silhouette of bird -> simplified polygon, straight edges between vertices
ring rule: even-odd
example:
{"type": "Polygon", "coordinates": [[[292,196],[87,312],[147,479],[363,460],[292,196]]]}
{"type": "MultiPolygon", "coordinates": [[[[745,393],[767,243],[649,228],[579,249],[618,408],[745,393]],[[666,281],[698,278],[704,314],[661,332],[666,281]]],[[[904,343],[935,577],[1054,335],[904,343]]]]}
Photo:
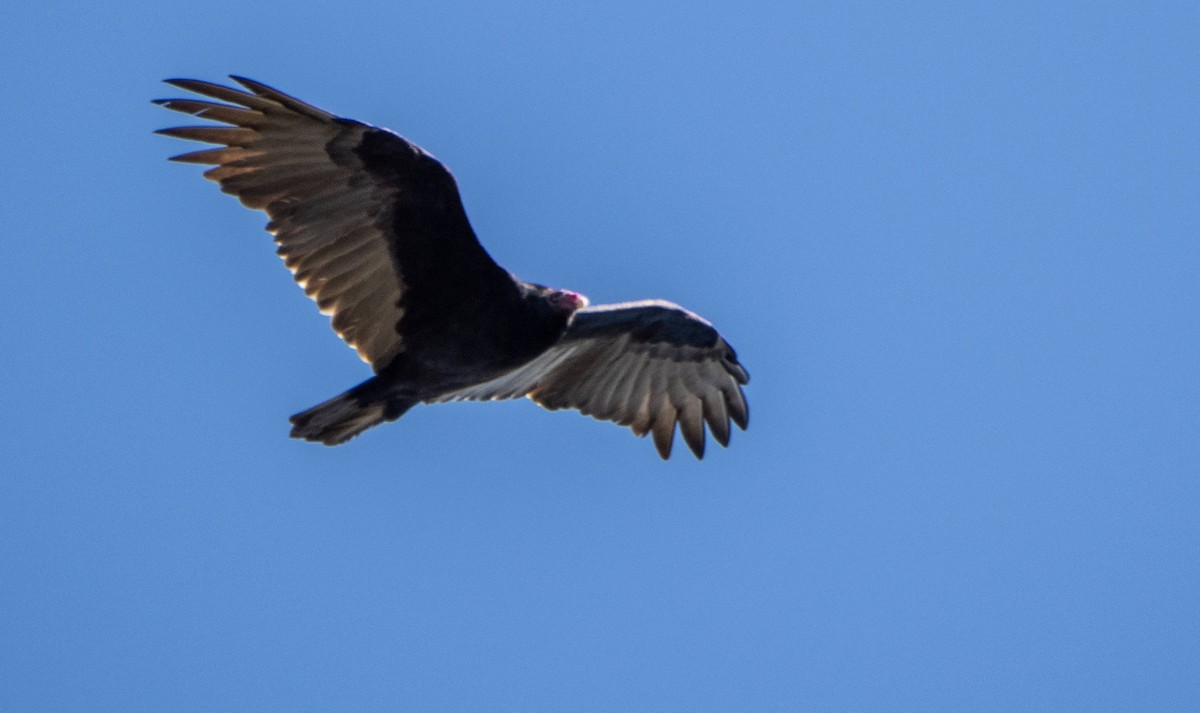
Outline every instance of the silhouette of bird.
{"type": "Polygon", "coordinates": [[[265,211],[280,254],[296,281],[330,319],[335,332],[373,368],[375,375],[340,395],[292,416],[292,437],[336,446],[380,423],[397,419],[418,403],[528,397],[547,409],[569,408],[626,426],[641,437],[650,432],[662,459],[670,456],[676,423],[697,459],[704,457],[705,423],[720,445],[728,445],[731,421],[745,430],[749,415],[742,388],[749,378],[733,350],[708,321],[674,303],[652,300],[591,307],[581,294],[522,281],[495,263],[477,240],[466,215],[454,178],[431,154],[391,131],[334,115],[253,80],[233,76],[244,90],[198,80],[171,79],[169,85],[215,100],[161,99],[155,104],[220,124],[163,129],[156,133],[220,146],[175,156],[170,160],[214,166],[203,174],[249,208],[265,211]]]}

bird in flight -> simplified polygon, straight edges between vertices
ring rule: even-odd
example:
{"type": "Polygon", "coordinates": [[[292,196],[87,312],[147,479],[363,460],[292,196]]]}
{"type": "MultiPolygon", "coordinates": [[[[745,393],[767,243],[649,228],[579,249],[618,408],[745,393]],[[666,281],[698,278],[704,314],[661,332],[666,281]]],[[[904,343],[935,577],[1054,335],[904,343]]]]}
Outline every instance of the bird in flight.
{"type": "Polygon", "coordinates": [[[529,398],[549,410],[568,408],[625,426],[641,437],[650,433],[662,459],[670,456],[676,424],[696,458],[703,458],[706,427],[722,446],[728,445],[731,421],[745,430],[749,415],[742,388],[750,379],[733,350],[708,321],[675,304],[658,299],[592,307],[581,294],[522,281],[493,261],[478,241],[467,217],[453,176],[435,157],[392,131],[334,115],[256,81],[233,76],[242,89],[197,80],[171,79],[165,83],[215,101],[188,98],[155,100],[156,105],[220,123],[163,129],[158,134],[219,145],[173,157],[173,161],[214,166],[203,174],[250,208],[265,211],[280,255],[296,281],[330,319],[333,329],[375,372],[371,378],[341,394],[291,417],[292,437],[337,446],[379,423],[396,420],[418,403],[529,398]]]}

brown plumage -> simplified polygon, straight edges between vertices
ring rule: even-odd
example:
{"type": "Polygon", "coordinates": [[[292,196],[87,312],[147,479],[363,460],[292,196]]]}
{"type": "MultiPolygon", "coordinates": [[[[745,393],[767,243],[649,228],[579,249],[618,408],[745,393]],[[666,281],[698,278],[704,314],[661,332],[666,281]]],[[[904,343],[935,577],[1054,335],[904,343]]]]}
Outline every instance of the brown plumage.
{"type": "Polygon", "coordinates": [[[336,397],[292,417],[293,437],[336,445],[379,423],[396,419],[417,403],[462,400],[491,400],[527,396],[548,409],[570,408],[629,427],[641,437],[650,433],[662,458],[670,455],[676,422],[695,456],[703,457],[706,425],[720,445],[728,445],[731,421],[745,430],[749,414],[741,388],[749,379],[731,347],[706,320],[672,303],[651,301],[592,307],[578,294],[521,281],[496,264],[475,238],[451,174],[427,152],[388,130],[341,118],[252,80],[234,77],[247,91],[195,80],[167,80],[172,85],[224,103],[187,99],[156,100],[166,108],[225,124],[165,129],[157,133],[220,146],[173,157],[175,161],[213,166],[204,175],[251,208],[265,211],[283,261],[303,289],[331,319],[332,327],[376,372],[372,378],[336,397]]]}

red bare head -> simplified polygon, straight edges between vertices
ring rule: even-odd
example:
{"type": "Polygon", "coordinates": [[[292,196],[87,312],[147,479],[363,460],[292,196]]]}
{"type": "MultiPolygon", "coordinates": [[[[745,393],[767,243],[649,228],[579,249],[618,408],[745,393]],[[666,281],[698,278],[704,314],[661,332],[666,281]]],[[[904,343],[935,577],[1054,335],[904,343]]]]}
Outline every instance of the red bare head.
{"type": "Polygon", "coordinates": [[[569,316],[579,309],[586,307],[589,303],[588,299],[584,296],[573,291],[552,289],[546,296],[550,304],[556,309],[569,316]]]}

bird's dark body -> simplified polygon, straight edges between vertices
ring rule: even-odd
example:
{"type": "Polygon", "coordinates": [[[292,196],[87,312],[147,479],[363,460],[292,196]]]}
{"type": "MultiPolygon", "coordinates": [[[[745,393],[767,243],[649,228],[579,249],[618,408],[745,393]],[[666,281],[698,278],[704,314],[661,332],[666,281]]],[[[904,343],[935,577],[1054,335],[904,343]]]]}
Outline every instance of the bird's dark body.
{"type": "Polygon", "coordinates": [[[372,377],[334,399],[291,417],[293,435],[300,436],[310,433],[322,440],[339,442],[355,434],[340,428],[347,423],[355,425],[354,417],[366,413],[378,413],[379,421],[395,421],[417,403],[437,400],[462,388],[484,382],[515,369],[540,355],[561,338],[567,324],[566,315],[549,310],[543,298],[531,295],[508,309],[497,309],[505,303],[492,304],[482,311],[482,316],[495,316],[493,321],[464,320],[455,330],[435,329],[440,320],[434,310],[411,309],[396,327],[405,335],[406,350],[398,354],[372,377]],[[331,423],[319,422],[321,415],[340,416],[331,423]]]}
{"type": "Polygon", "coordinates": [[[162,106],[225,124],[161,130],[163,134],[223,146],[174,157],[179,161],[216,166],[204,174],[247,206],[267,212],[280,254],[300,285],[332,319],[332,326],[372,367],[376,375],[340,395],[292,417],[292,436],[336,445],[383,421],[395,420],[419,402],[530,397],[549,409],[569,407],[629,426],[640,436],[652,431],[660,454],[667,458],[677,422],[696,456],[703,455],[705,423],[723,446],[729,441],[729,419],[744,429],[749,415],[740,386],[749,380],[732,349],[707,321],[669,302],[641,302],[587,309],[583,296],[522,281],[495,263],[480,244],[468,220],[453,175],[433,156],[393,132],[334,115],[254,81],[235,77],[249,92],[195,80],[168,80],[171,84],[229,104],[183,99],[157,100],[162,106]]]}
{"type": "Polygon", "coordinates": [[[511,305],[502,303],[482,305],[480,310],[467,315],[451,329],[438,329],[440,320],[457,315],[412,307],[398,325],[405,336],[406,349],[378,371],[377,378],[412,390],[418,398],[429,399],[469,385],[485,381],[526,363],[544,352],[560,339],[567,326],[567,316],[550,310],[542,299],[532,296],[511,305]]]}

